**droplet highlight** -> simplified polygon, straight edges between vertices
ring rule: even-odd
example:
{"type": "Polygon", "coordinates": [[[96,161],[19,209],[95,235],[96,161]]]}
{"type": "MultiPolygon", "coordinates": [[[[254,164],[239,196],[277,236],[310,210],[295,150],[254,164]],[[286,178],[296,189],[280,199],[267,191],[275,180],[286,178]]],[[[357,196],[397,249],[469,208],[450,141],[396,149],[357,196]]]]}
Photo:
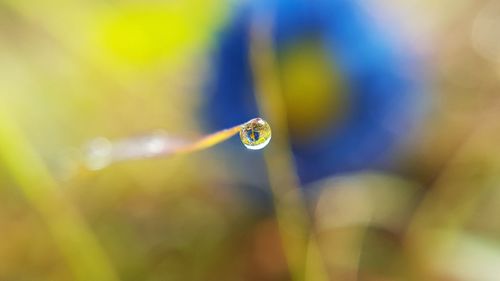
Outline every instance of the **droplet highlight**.
{"type": "Polygon", "coordinates": [[[269,143],[271,139],[272,134],[271,129],[268,123],[264,120],[260,118],[254,118],[241,126],[240,134],[240,138],[245,147],[252,150],[258,150],[266,147],[269,143]]]}

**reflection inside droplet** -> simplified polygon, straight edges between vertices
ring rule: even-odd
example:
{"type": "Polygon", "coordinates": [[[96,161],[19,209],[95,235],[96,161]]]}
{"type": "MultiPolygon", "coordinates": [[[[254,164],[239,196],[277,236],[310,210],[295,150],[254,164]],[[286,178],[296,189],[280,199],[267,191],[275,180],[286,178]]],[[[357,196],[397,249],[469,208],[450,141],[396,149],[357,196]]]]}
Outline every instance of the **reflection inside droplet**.
{"type": "Polygon", "coordinates": [[[252,150],[258,150],[263,148],[268,145],[271,139],[271,129],[268,123],[264,120],[260,118],[256,118],[249,121],[242,125],[240,132],[240,138],[245,147],[252,150]]]}

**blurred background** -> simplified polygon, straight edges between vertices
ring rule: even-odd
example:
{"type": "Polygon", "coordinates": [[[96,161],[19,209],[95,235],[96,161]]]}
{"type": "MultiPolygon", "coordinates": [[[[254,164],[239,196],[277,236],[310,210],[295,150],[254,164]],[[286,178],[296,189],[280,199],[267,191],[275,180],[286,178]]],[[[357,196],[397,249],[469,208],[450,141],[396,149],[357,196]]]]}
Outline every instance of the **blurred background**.
{"type": "Polygon", "coordinates": [[[0,280],[241,280],[500,281],[500,201],[500,106],[497,101],[500,88],[500,1],[496,0],[181,0],[34,1],[0,0],[0,280]],[[114,140],[158,132],[189,139],[237,125],[259,116],[267,120],[273,130],[273,141],[261,151],[246,150],[237,137],[204,151],[170,157],[124,161],[94,172],[82,166],[86,144],[98,137],[114,140]]]}

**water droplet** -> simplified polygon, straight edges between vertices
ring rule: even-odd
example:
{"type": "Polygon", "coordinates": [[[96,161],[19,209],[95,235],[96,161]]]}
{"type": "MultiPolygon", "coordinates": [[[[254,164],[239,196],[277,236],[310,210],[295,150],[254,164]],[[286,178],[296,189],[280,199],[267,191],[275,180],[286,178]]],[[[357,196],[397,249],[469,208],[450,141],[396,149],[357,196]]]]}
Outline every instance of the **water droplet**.
{"type": "Polygon", "coordinates": [[[240,138],[245,147],[252,150],[258,150],[264,148],[270,142],[271,138],[271,129],[268,123],[264,120],[260,118],[256,118],[249,121],[242,125],[240,132],[240,138]]]}

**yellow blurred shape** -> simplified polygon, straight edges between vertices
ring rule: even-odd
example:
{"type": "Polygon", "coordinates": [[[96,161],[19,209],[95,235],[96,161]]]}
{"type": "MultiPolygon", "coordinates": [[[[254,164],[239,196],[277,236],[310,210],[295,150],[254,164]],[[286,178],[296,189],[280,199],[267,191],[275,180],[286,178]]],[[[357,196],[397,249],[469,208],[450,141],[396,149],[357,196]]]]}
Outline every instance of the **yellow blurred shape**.
{"type": "Polygon", "coordinates": [[[97,26],[99,36],[98,40],[106,52],[111,58],[122,62],[134,64],[149,64],[159,61],[177,59],[190,52],[204,48],[209,42],[210,36],[224,17],[224,6],[220,0],[192,0],[188,1],[169,1],[165,3],[153,2],[127,4],[112,10],[105,14],[97,26]]]}
{"type": "Polygon", "coordinates": [[[342,91],[343,87],[339,71],[337,70],[332,62],[332,58],[328,57],[320,40],[312,38],[304,38],[307,39],[294,44],[284,51],[283,55],[280,61],[280,76],[282,84],[283,94],[287,110],[287,116],[291,135],[298,140],[306,140],[318,136],[325,127],[329,126],[332,122],[340,117],[342,112],[345,107],[345,101],[342,91]]]}

